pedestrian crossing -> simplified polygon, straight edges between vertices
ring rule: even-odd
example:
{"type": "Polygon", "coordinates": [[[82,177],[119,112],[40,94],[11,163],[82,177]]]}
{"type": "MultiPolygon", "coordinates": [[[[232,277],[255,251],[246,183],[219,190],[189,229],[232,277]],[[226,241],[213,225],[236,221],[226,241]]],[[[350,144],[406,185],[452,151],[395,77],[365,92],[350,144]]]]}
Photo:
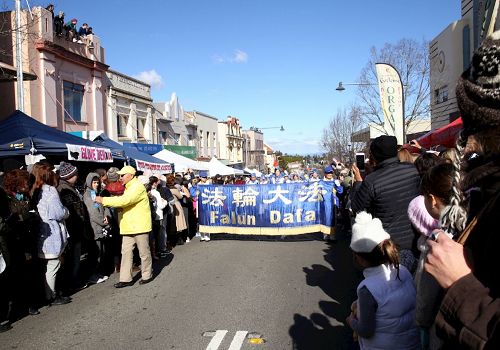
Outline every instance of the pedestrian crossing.
{"type": "MultiPolygon", "coordinates": [[[[224,340],[229,330],[217,330],[213,336],[211,340],[206,349],[207,350],[223,350],[222,348],[220,349],[219,348],[224,340]]],[[[248,335],[248,331],[236,331],[227,350],[238,350],[242,349],[243,344],[248,335]]]]}

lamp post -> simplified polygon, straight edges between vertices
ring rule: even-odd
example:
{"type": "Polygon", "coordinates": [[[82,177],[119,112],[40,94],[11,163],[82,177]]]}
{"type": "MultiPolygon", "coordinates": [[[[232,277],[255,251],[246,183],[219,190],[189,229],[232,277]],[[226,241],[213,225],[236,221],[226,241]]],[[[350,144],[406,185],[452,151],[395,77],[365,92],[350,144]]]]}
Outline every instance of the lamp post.
{"type": "Polygon", "coordinates": [[[378,84],[365,82],[357,83],[344,83],[340,82],[336,90],[339,91],[345,91],[344,85],[369,86],[378,85],[381,105],[384,117],[383,127],[385,130],[386,134],[395,136],[399,144],[403,145],[405,142],[405,106],[403,85],[398,71],[391,65],[387,63],[375,63],[376,68],[378,84]]]}

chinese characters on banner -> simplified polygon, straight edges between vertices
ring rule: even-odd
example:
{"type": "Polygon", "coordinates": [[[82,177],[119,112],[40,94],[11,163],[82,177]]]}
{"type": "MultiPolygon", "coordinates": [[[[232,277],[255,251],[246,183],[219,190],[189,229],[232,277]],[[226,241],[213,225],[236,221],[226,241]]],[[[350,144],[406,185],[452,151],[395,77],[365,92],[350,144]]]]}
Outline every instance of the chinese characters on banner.
{"type": "Polygon", "coordinates": [[[231,186],[225,185],[198,186],[199,193],[198,200],[200,232],[260,235],[288,235],[321,232],[329,234],[334,232],[334,204],[333,183],[320,181],[312,183],[305,183],[231,186]]]}

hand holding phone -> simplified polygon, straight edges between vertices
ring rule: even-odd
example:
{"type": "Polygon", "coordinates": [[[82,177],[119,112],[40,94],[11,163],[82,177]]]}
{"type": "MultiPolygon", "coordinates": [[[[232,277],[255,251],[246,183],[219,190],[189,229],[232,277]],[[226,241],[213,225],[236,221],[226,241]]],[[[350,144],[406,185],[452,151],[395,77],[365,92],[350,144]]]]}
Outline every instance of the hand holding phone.
{"type": "Polygon", "coordinates": [[[355,157],[356,161],[356,164],[357,168],[361,171],[365,171],[365,154],[363,153],[356,153],[355,157]]]}

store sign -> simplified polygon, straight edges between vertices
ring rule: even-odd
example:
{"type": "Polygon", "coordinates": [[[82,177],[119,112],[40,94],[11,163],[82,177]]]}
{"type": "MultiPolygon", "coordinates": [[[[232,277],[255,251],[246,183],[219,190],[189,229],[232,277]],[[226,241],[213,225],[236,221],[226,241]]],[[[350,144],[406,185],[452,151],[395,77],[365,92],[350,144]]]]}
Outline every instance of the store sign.
{"type": "Polygon", "coordinates": [[[145,172],[150,172],[154,173],[167,174],[172,173],[172,168],[171,164],[167,163],[152,163],[144,161],[136,160],[135,161],[137,170],[145,172]]]}
{"type": "Polygon", "coordinates": [[[110,149],[79,145],[66,144],[68,151],[68,160],[90,162],[109,163],[113,162],[112,154],[110,149]]]}
{"type": "Polygon", "coordinates": [[[197,156],[196,147],[192,146],[169,145],[164,145],[164,148],[170,151],[185,157],[192,159],[196,159],[197,156]]]}
{"type": "Polygon", "coordinates": [[[151,154],[149,155],[155,154],[163,150],[163,145],[157,144],[152,144],[132,143],[125,143],[124,141],[123,146],[125,146],[123,147],[134,148],[144,153],[151,154]]]}

